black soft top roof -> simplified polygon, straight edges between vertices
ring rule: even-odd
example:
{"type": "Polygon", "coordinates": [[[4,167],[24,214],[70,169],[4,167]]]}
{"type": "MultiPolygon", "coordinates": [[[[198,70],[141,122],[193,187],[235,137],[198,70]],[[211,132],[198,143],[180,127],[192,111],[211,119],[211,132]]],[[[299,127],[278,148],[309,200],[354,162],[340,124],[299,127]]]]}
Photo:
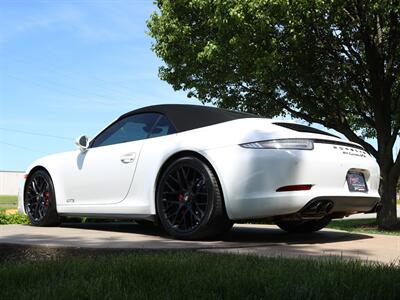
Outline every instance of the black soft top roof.
{"type": "Polygon", "coordinates": [[[244,118],[257,118],[258,116],[252,114],[234,111],[213,107],[197,105],[175,104],[165,104],[161,105],[157,105],[144,107],[127,113],[121,116],[119,119],[132,115],[140,113],[159,113],[165,115],[173,124],[178,132],[181,132],[194,129],[217,124],[228,121],[244,118]]]}

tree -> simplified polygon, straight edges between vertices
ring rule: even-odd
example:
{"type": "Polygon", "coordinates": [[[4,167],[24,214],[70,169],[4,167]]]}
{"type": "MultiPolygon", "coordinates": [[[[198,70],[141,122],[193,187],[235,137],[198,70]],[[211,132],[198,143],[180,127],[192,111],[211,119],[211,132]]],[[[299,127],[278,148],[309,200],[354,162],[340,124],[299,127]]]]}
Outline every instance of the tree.
{"type": "Polygon", "coordinates": [[[150,34],[155,40],[153,50],[166,64],[159,69],[160,77],[170,83],[177,90],[186,90],[189,96],[194,96],[203,102],[211,102],[221,107],[251,112],[270,117],[285,114],[334,129],[343,134],[350,140],[360,144],[377,159],[381,172],[381,194],[383,207],[378,216],[378,222],[381,228],[392,228],[396,223],[396,186],[400,173],[400,157],[398,150],[395,156],[392,149],[399,135],[400,117],[400,47],[400,9],[398,0],[229,0],[157,0],[159,11],[153,13],[148,23],[150,34]],[[377,149],[367,142],[366,138],[376,138],[377,149]]]}

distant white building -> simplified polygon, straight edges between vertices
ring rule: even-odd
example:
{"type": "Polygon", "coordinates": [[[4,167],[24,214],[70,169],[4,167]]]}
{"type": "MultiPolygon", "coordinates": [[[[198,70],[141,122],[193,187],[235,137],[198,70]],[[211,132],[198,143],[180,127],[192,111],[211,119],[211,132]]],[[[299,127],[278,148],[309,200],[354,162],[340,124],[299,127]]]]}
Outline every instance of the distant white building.
{"type": "Polygon", "coordinates": [[[20,183],[23,178],[24,174],[24,172],[20,171],[0,171],[0,195],[15,195],[15,197],[18,193],[18,190],[20,183]]]}

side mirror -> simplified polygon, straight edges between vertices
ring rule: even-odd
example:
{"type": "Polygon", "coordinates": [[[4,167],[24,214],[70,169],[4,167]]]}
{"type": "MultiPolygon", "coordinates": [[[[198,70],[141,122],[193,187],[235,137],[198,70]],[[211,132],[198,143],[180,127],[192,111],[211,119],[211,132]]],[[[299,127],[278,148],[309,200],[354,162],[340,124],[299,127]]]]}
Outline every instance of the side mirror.
{"type": "Polygon", "coordinates": [[[85,135],[81,135],[83,136],[78,137],[75,142],[76,145],[81,152],[86,152],[88,150],[89,142],[89,138],[85,135]]]}

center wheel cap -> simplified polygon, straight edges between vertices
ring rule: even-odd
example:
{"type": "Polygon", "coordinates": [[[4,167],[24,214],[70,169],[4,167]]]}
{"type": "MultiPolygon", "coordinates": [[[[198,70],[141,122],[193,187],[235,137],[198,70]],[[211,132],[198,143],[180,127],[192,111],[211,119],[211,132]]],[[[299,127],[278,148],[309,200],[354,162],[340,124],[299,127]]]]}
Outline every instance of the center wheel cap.
{"type": "Polygon", "coordinates": [[[189,192],[186,192],[184,195],[183,200],[184,198],[184,202],[188,202],[191,198],[190,196],[191,196],[189,192]]]}

